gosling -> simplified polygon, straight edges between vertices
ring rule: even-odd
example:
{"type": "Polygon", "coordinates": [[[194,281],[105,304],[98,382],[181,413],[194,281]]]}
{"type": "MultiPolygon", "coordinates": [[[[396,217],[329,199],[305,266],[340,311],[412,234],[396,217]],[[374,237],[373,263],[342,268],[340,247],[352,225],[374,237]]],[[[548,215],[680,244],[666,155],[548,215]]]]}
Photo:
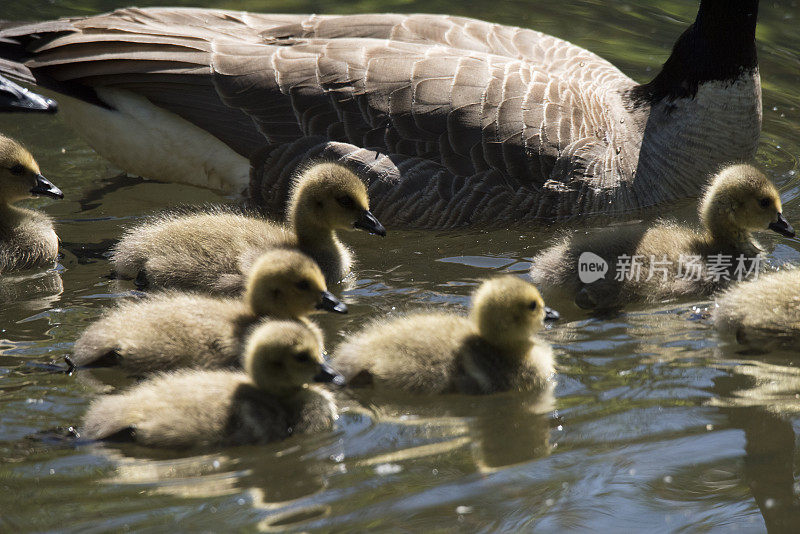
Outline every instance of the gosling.
{"type": "Polygon", "coordinates": [[[170,291],[139,300],[124,302],[88,327],[75,344],[73,355],[67,362],[72,367],[98,367],[119,366],[125,370],[141,373],[187,367],[207,369],[238,365],[244,341],[254,325],[264,318],[297,320],[318,331],[317,327],[305,317],[317,308],[346,314],[347,307],[327,291],[323,275],[314,261],[298,251],[276,249],[263,254],[253,267],[249,276],[244,299],[219,298],[193,293],[170,291]]]}
{"type": "Polygon", "coordinates": [[[800,270],[794,268],[765,274],[754,280],[734,286],[719,296],[713,314],[714,324],[721,333],[733,335],[740,344],[764,350],[770,350],[781,348],[800,350],[800,270]]]}
{"type": "Polygon", "coordinates": [[[544,319],[556,319],[558,314],[545,306],[540,294],[534,286],[516,277],[506,276],[484,282],[474,294],[472,311],[469,318],[444,313],[421,313],[391,320],[380,320],[373,322],[338,346],[332,359],[332,364],[352,386],[365,386],[427,394],[453,393],[482,394],[508,390],[545,390],[554,371],[552,350],[549,345],[533,336],[542,326],[544,319]]]}
{"type": "Polygon", "coordinates": [[[58,199],[63,198],[63,192],[43,176],[37,163],[31,154],[13,139],[0,135],[0,274],[15,270],[53,265],[58,253],[58,238],[54,230],[53,223],[49,217],[37,211],[15,207],[13,203],[36,196],[47,196],[58,199]]]}
{"type": "Polygon", "coordinates": [[[226,446],[264,443],[283,439],[295,434],[330,430],[337,418],[331,394],[308,384],[312,381],[341,383],[341,377],[323,362],[320,347],[321,341],[316,333],[301,323],[290,321],[270,321],[256,329],[248,340],[243,359],[244,372],[229,370],[185,370],[163,373],[141,383],[124,393],[102,397],[92,402],[84,419],[83,435],[91,440],[132,441],[151,447],[185,448],[218,445],[226,446]]]}
{"type": "Polygon", "coordinates": [[[533,258],[531,272],[533,282],[542,288],[546,298],[559,291],[574,297],[577,305],[585,309],[612,310],[633,302],[655,302],[675,298],[709,295],[723,287],[732,279],[744,279],[758,271],[762,249],[751,233],[756,230],[772,230],[784,236],[794,237],[794,230],[783,215],[779,193],[773,183],[751,165],[735,165],[725,168],[714,177],[699,203],[699,216],[704,228],[701,232],[667,221],[659,221],[648,230],[629,226],[587,236],[567,237],[533,258]],[[601,260],[609,267],[603,279],[582,281],[578,263],[596,262],[602,265],[601,260]]]}
{"type": "Polygon", "coordinates": [[[353,262],[351,251],[339,241],[335,231],[356,228],[385,237],[386,230],[370,211],[366,188],[360,178],[343,165],[328,162],[311,165],[301,172],[292,189],[287,212],[288,226],[255,217],[218,208],[190,215],[163,215],[153,221],[129,229],[115,248],[111,258],[116,274],[122,278],[135,278],[140,286],[171,287],[201,290],[234,295],[242,290],[246,272],[254,259],[262,252],[277,247],[296,248],[309,255],[320,265],[329,285],[340,282],[350,270],[353,262]]]}

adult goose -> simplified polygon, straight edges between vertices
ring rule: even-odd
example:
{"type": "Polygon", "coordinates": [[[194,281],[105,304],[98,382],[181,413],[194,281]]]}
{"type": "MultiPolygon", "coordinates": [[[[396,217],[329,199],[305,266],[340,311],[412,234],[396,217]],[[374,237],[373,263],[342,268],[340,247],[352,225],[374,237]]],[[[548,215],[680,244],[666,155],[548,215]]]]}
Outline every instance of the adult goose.
{"type": "Polygon", "coordinates": [[[108,14],[13,26],[0,30],[0,54],[12,75],[73,97],[69,119],[101,154],[129,172],[152,178],[186,182],[249,195],[255,203],[274,213],[282,212],[294,167],[309,158],[332,158],[354,165],[367,177],[375,215],[388,225],[424,227],[487,226],[548,221],[594,214],[617,215],[697,195],[708,174],[727,162],[751,158],[756,150],[762,115],[755,38],[758,0],[701,0],[696,21],[682,34],[660,73],[650,83],[638,84],[603,58],[572,44],[536,31],[450,16],[381,14],[336,16],[258,14],[205,9],[122,9],[108,14]]]}

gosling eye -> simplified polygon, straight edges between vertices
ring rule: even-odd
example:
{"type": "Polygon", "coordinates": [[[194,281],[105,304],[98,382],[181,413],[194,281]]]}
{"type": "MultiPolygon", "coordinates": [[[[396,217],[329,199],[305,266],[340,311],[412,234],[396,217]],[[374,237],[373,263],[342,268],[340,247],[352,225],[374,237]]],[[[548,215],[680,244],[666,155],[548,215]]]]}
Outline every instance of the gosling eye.
{"type": "Polygon", "coordinates": [[[299,353],[294,356],[295,361],[299,362],[300,363],[310,363],[312,358],[311,355],[308,351],[304,351],[304,352],[299,353]]]}
{"type": "Polygon", "coordinates": [[[760,207],[764,209],[766,209],[770,206],[771,202],[772,201],[768,198],[762,198],[759,202],[760,207]]]}
{"type": "Polygon", "coordinates": [[[15,164],[9,169],[12,174],[15,175],[22,175],[25,171],[25,169],[23,165],[19,164],[15,164]]]}
{"type": "Polygon", "coordinates": [[[535,310],[538,308],[538,304],[537,301],[531,301],[528,306],[530,310],[535,310]]]}
{"type": "Polygon", "coordinates": [[[302,281],[298,281],[295,285],[296,288],[302,291],[306,291],[310,290],[310,283],[306,280],[300,280],[302,281]]]}
{"type": "Polygon", "coordinates": [[[351,196],[347,195],[341,196],[336,198],[336,199],[340,206],[346,209],[355,209],[355,201],[351,196]]]}

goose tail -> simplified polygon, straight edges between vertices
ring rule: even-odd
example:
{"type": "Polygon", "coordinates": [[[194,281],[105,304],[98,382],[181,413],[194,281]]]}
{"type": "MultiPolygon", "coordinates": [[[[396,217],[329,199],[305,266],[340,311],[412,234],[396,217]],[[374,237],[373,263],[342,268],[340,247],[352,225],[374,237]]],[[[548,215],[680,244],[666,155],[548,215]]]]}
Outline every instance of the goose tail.
{"type": "Polygon", "coordinates": [[[15,82],[33,85],[38,84],[31,71],[23,64],[20,56],[22,52],[20,43],[13,39],[5,36],[5,32],[23,24],[18,22],[0,20],[0,112],[36,112],[55,113],[58,109],[56,101],[31,91],[15,82]]]}
{"type": "Polygon", "coordinates": [[[11,81],[2,75],[8,75],[25,83],[35,83],[31,74],[25,67],[5,60],[0,60],[0,108],[1,112],[36,112],[55,113],[59,109],[55,100],[45,97],[11,81]]]}
{"type": "Polygon", "coordinates": [[[35,112],[54,113],[59,109],[56,101],[34,92],[18,84],[33,85],[41,85],[28,67],[24,64],[26,52],[22,43],[14,36],[16,28],[27,26],[26,22],[0,20],[0,112],[35,112]]]}

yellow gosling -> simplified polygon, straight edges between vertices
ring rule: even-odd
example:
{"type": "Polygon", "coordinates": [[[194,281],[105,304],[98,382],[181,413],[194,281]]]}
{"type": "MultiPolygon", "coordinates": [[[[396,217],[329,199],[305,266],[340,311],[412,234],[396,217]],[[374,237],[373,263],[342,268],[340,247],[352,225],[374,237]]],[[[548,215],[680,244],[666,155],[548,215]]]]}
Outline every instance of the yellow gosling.
{"type": "Polygon", "coordinates": [[[41,212],[12,206],[16,202],[37,196],[47,196],[59,199],[64,198],[61,190],[41,175],[38,164],[30,153],[13,139],[0,135],[0,274],[13,270],[52,265],[58,255],[58,239],[51,219],[41,212]]]}
{"type": "Polygon", "coordinates": [[[766,350],[781,348],[800,350],[800,270],[795,268],[760,275],[758,279],[733,286],[718,297],[713,315],[715,327],[722,333],[734,336],[739,343],[755,348],[766,350]]]}
{"type": "Polygon", "coordinates": [[[554,370],[551,346],[533,336],[542,327],[544,318],[556,318],[558,314],[546,308],[539,293],[534,286],[516,277],[504,276],[483,283],[474,294],[472,310],[469,317],[440,313],[419,313],[399,318],[372,322],[338,346],[331,363],[353,386],[368,385],[378,388],[431,394],[452,393],[481,394],[507,390],[544,390],[554,370]]]}
{"type": "Polygon", "coordinates": [[[230,294],[243,290],[245,276],[253,260],[264,251],[277,247],[295,248],[311,256],[320,266],[329,285],[340,282],[350,270],[353,262],[351,251],[339,241],[336,231],[357,228],[382,236],[387,232],[369,210],[369,201],[366,188],[359,177],[342,164],[324,162],[310,165],[299,174],[291,192],[287,216],[288,226],[257,217],[218,208],[187,215],[169,214],[128,230],[113,251],[112,262],[119,277],[137,279],[138,284],[158,287],[172,287],[230,294]]]}
{"type": "Polygon", "coordinates": [[[192,293],[167,292],[138,300],[124,302],[88,327],[75,344],[70,364],[76,366],[120,366],[129,371],[138,373],[187,367],[194,367],[207,369],[238,365],[244,341],[252,328],[261,318],[288,319],[302,322],[312,329],[319,329],[306,318],[316,308],[345,313],[347,307],[327,291],[323,275],[314,261],[298,251],[277,249],[266,253],[255,263],[248,278],[244,299],[221,298],[192,293]]]}
{"type": "Polygon", "coordinates": [[[655,302],[674,298],[709,295],[724,286],[731,279],[743,277],[756,268],[760,260],[752,260],[763,250],[751,233],[760,230],[772,230],[785,236],[794,237],[794,230],[782,214],[782,206],[778,190],[767,177],[750,165],[736,165],[725,168],[714,177],[699,203],[699,217],[703,226],[701,231],[669,221],[659,221],[649,228],[627,226],[587,235],[566,237],[532,259],[531,279],[549,296],[559,291],[573,296],[578,306],[589,309],[615,309],[632,302],[644,301],[655,302]],[[604,278],[584,283],[578,266],[583,253],[591,254],[589,260],[596,261],[598,256],[609,266],[604,278]],[[709,270],[708,264],[717,265],[709,270]],[[638,267],[633,267],[634,257],[638,267]]]}
{"type": "Polygon", "coordinates": [[[214,445],[238,445],[270,442],[283,439],[295,434],[330,430],[337,417],[332,395],[322,389],[309,385],[311,381],[340,382],[341,378],[324,363],[321,356],[320,340],[314,331],[295,321],[270,321],[256,329],[248,340],[244,356],[244,372],[229,370],[183,370],[159,374],[123,393],[99,398],[91,404],[85,417],[82,430],[85,437],[96,440],[133,441],[149,447],[187,448],[214,445]]]}

